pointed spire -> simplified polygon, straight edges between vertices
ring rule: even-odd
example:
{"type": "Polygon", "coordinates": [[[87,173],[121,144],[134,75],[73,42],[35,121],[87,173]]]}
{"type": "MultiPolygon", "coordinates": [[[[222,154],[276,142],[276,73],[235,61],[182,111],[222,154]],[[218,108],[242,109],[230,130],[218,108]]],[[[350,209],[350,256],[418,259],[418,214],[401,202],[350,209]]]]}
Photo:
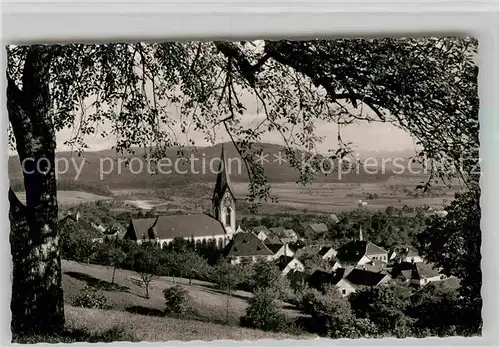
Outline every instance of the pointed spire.
{"type": "Polygon", "coordinates": [[[218,210],[223,195],[227,190],[235,200],[229,175],[227,168],[227,161],[225,155],[224,144],[222,144],[220,161],[219,166],[216,182],[212,199],[212,215],[217,218],[218,214],[217,210],[218,210]]]}

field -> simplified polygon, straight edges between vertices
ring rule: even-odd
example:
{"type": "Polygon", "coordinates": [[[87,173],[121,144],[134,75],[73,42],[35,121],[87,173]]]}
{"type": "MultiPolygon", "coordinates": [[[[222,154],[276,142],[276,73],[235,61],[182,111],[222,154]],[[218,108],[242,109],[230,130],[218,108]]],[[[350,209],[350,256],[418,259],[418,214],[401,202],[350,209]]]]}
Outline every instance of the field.
{"type": "MultiPolygon", "coordinates": [[[[57,193],[58,203],[62,205],[69,205],[83,203],[91,201],[104,200],[108,200],[112,198],[103,196],[84,191],[68,190],[59,190],[57,193]]],[[[25,192],[16,192],[17,197],[19,198],[21,202],[25,203],[26,199],[26,195],[25,192]]]]}
{"type": "MultiPolygon", "coordinates": [[[[115,276],[115,287],[110,284],[112,269],[103,266],[82,264],[72,261],[62,261],[63,276],[63,286],[66,304],[71,304],[72,299],[85,284],[104,289],[104,294],[115,306],[114,310],[119,311],[154,316],[160,315],[165,306],[165,301],[162,293],[163,289],[173,286],[173,279],[169,277],[157,277],[150,285],[150,299],[145,299],[145,289],[137,284],[138,276],[136,272],[117,269],[115,276]]],[[[198,314],[197,318],[203,321],[226,323],[226,314],[227,304],[229,299],[229,323],[235,325],[239,323],[239,318],[244,316],[248,301],[252,294],[244,291],[236,291],[230,296],[218,290],[212,283],[194,280],[190,286],[187,279],[177,279],[176,283],[188,290],[194,308],[198,314]]],[[[293,317],[300,314],[294,307],[288,304],[284,304],[285,313],[289,316],[293,317]]]]}
{"type": "MultiPolygon", "coordinates": [[[[391,177],[387,181],[374,183],[314,183],[305,186],[292,182],[271,184],[271,194],[279,199],[277,203],[263,203],[262,214],[270,214],[282,212],[309,213],[335,213],[357,209],[359,200],[367,202],[365,208],[372,210],[382,210],[389,206],[401,208],[406,205],[410,207],[426,206],[441,210],[443,203],[453,200],[455,192],[459,190],[458,185],[449,188],[442,185],[436,186],[437,192],[434,196],[411,196],[411,192],[422,182],[422,178],[414,177],[391,177]],[[368,198],[369,194],[377,196],[373,199],[368,198]]],[[[212,185],[208,184],[202,185],[197,183],[197,195],[192,195],[190,187],[165,188],[162,195],[153,190],[141,189],[122,189],[113,191],[116,197],[129,204],[144,209],[149,209],[153,208],[159,211],[180,210],[196,212],[208,209],[210,202],[212,185]]],[[[233,182],[232,186],[237,199],[243,201],[248,193],[248,184],[244,182],[233,182]]]]}

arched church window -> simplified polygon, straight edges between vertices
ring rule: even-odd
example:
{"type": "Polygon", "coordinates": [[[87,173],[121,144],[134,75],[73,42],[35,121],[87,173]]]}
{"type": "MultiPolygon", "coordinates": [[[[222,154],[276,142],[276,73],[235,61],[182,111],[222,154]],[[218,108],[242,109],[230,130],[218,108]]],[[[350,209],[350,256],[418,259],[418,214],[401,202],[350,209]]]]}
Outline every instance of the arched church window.
{"type": "Polygon", "coordinates": [[[225,225],[227,226],[231,226],[231,208],[227,208],[225,218],[225,225]]]}

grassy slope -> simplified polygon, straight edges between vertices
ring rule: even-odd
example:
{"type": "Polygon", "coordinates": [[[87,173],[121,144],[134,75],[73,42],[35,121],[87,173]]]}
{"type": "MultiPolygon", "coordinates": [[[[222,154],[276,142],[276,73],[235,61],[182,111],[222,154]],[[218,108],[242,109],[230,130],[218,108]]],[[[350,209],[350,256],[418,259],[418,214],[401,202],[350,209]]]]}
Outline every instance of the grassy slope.
{"type": "MultiPolygon", "coordinates": [[[[173,285],[171,277],[159,277],[150,284],[150,299],[145,299],[144,294],[144,289],[137,285],[132,279],[137,279],[138,275],[132,271],[122,270],[116,270],[115,281],[117,285],[109,290],[112,270],[103,266],[82,264],[72,261],[63,261],[63,286],[66,304],[70,304],[72,299],[85,284],[104,287],[109,289],[103,291],[107,298],[115,304],[114,310],[153,315],[159,315],[164,308],[165,303],[162,290],[173,285]]],[[[238,324],[240,317],[244,315],[251,294],[243,291],[237,291],[230,297],[216,289],[213,284],[201,281],[193,280],[190,287],[186,279],[181,279],[181,285],[188,290],[193,304],[201,320],[224,323],[226,319],[226,305],[229,298],[229,323],[238,324]]],[[[285,307],[285,311],[290,317],[300,314],[289,305],[285,307]]]]}
{"type": "Polygon", "coordinates": [[[305,335],[299,336],[277,333],[265,332],[263,331],[191,320],[179,320],[174,318],[164,317],[156,317],[133,314],[127,312],[98,310],[74,307],[66,305],[66,314],[67,326],[72,329],[85,329],[94,335],[100,334],[114,327],[121,327],[141,341],[161,341],[178,340],[182,341],[195,340],[247,340],[270,339],[296,339],[315,338],[311,335],[305,335]]]}

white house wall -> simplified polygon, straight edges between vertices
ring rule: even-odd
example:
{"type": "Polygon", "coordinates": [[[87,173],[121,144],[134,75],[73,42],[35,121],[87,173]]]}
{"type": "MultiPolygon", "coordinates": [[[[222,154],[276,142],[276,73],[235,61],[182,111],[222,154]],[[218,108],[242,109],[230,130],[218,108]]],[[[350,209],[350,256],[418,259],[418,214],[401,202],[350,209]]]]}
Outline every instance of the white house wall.
{"type": "MultiPolygon", "coordinates": [[[[189,240],[193,239],[196,245],[197,240],[198,241],[203,242],[203,240],[209,241],[215,239],[217,245],[217,247],[222,240],[222,246],[224,247],[229,242],[232,237],[232,235],[215,235],[214,236],[210,236],[188,237],[184,237],[185,240],[189,240]]],[[[173,239],[157,239],[156,241],[160,244],[161,248],[162,248],[172,242],[175,239],[171,238],[173,239]]]]}

